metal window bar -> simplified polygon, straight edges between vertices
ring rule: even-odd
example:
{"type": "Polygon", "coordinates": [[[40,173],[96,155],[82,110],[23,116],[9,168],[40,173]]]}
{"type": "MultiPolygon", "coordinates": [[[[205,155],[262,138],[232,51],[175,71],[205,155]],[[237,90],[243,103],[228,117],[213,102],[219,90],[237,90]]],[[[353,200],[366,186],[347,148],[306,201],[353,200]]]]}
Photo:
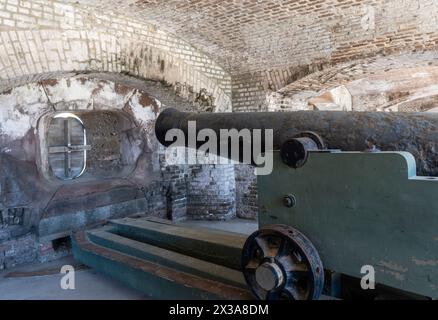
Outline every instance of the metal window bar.
{"type": "Polygon", "coordinates": [[[63,113],[55,116],[54,118],[64,118],[64,145],[60,146],[49,146],[49,154],[64,153],[64,177],[58,177],[64,180],[70,180],[75,179],[79,177],[85,172],[86,166],[86,160],[87,150],[91,149],[91,145],[87,145],[86,134],[86,130],[84,125],[81,119],[73,114],[67,113],[63,113]],[[83,145],[72,145],[71,140],[71,120],[76,120],[81,124],[83,133],[83,145]],[[83,152],[84,158],[82,170],[76,175],[72,175],[71,154],[74,152],[83,152]]]}

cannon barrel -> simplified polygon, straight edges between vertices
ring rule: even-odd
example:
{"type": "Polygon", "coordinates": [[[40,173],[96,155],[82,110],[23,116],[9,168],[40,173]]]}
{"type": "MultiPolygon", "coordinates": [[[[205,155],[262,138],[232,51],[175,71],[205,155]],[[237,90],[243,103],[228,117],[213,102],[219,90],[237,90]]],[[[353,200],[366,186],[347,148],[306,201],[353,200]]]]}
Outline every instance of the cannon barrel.
{"type": "MultiPolygon", "coordinates": [[[[285,136],[297,135],[303,132],[311,131],[319,135],[324,141],[327,148],[332,149],[340,149],[344,151],[364,151],[374,147],[382,151],[408,151],[415,157],[417,164],[417,171],[419,175],[438,176],[438,113],[403,113],[369,112],[317,111],[271,112],[227,113],[200,113],[182,112],[172,108],[168,108],[159,115],[155,127],[156,136],[160,143],[167,147],[173,143],[164,139],[168,129],[180,129],[188,136],[188,121],[196,121],[196,132],[205,129],[211,129],[219,135],[221,129],[248,129],[252,131],[256,129],[273,129],[273,149],[278,151],[285,136]]],[[[266,151],[264,139],[262,139],[262,151],[266,151]]]]}

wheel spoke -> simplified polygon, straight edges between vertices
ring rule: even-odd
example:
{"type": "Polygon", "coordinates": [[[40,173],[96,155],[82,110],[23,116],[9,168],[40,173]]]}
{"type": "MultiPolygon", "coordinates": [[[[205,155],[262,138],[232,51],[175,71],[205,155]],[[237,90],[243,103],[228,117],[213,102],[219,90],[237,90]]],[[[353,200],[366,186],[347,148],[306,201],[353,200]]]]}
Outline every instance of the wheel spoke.
{"type": "Polygon", "coordinates": [[[297,281],[301,279],[309,276],[309,271],[307,270],[295,270],[288,273],[291,275],[291,279],[294,281],[297,281]]]}
{"type": "Polygon", "coordinates": [[[283,266],[286,272],[288,271],[292,271],[293,265],[294,263],[290,256],[291,255],[286,255],[282,256],[278,259],[279,263],[283,266]]]}
{"type": "Polygon", "coordinates": [[[295,265],[296,264],[302,263],[303,260],[301,254],[296,251],[292,251],[291,253],[291,257],[294,261],[295,265]]]}
{"type": "Polygon", "coordinates": [[[308,266],[304,263],[296,263],[292,265],[289,271],[296,272],[305,272],[307,274],[309,270],[308,266]]]}
{"type": "Polygon", "coordinates": [[[254,259],[252,260],[250,260],[248,264],[245,267],[245,269],[253,270],[257,269],[257,268],[260,264],[260,262],[254,259]]]}
{"type": "Polygon", "coordinates": [[[283,256],[288,254],[289,253],[288,250],[289,249],[288,242],[284,239],[282,239],[279,247],[277,253],[277,257],[283,256]]]}
{"type": "Polygon", "coordinates": [[[278,260],[283,266],[286,272],[297,271],[301,271],[306,272],[309,270],[307,264],[306,264],[302,262],[297,262],[289,255],[285,256],[283,256],[278,260]]]}
{"type": "Polygon", "coordinates": [[[272,257],[269,246],[266,240],[260,237],[256,237],[255,240],[257,244],[257,245],[260,249],[261,250],[264,257],[272,257]]]}
{"type": "Polygon", "coordinates": [[[274,225],[257,231],[248,238],[242,252],[242,260],[245,266],[243,272],[248,285],[258,298],[263,299],[282,299],[287,298],[297,300],[317,299],[320,295],[324,284],[324,271],[322,263],[317,251],[311,242],[304,235],[294,228],[281,225],[274,225]],[[272,276],[275,276],[275,286],[272,282],[272,276]],[[264,269],[257,270],[265,263],[264,269]]]}

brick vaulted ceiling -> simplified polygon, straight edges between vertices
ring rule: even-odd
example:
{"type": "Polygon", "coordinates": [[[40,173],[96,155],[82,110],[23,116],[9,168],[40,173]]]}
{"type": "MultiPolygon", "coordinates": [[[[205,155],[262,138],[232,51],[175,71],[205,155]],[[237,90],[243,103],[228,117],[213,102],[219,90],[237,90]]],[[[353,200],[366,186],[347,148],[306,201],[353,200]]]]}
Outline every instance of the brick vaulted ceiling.
{"type": "Polygon", "coordinates": [[[95,10],[99,12],[122,14],[129,19],[150,23],[161,29],[181,38],[208,55],[220,65],[232,74],[240,74],[248,72],[277,69],[292,66],[300,66],[315,63],[336,63],[378,53],[408,50],[413,51],[435,48],[438,41],[438,3],[434,0],[262,0],[63,0],[85,8],[91,13],[95,10]]]}

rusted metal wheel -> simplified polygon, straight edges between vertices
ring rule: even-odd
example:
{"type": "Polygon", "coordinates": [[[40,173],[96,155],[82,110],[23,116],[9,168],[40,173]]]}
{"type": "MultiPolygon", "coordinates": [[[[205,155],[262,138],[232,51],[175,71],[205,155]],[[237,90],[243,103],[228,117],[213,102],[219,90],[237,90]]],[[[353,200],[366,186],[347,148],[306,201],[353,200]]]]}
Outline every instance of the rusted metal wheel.
{"type": "Polygon", "coordinates": [[[317,251],[311,242],[299,231],[289,226],[283,225],[273,225],[259,230],[250,235],[246,241],[242,254],[242,269],[247,283],[256,297],[262,300],[277,300],[281,299],[300,300],[317,300],[321,295],[324,283],[324,271],[322,263],[317,251]]]}

